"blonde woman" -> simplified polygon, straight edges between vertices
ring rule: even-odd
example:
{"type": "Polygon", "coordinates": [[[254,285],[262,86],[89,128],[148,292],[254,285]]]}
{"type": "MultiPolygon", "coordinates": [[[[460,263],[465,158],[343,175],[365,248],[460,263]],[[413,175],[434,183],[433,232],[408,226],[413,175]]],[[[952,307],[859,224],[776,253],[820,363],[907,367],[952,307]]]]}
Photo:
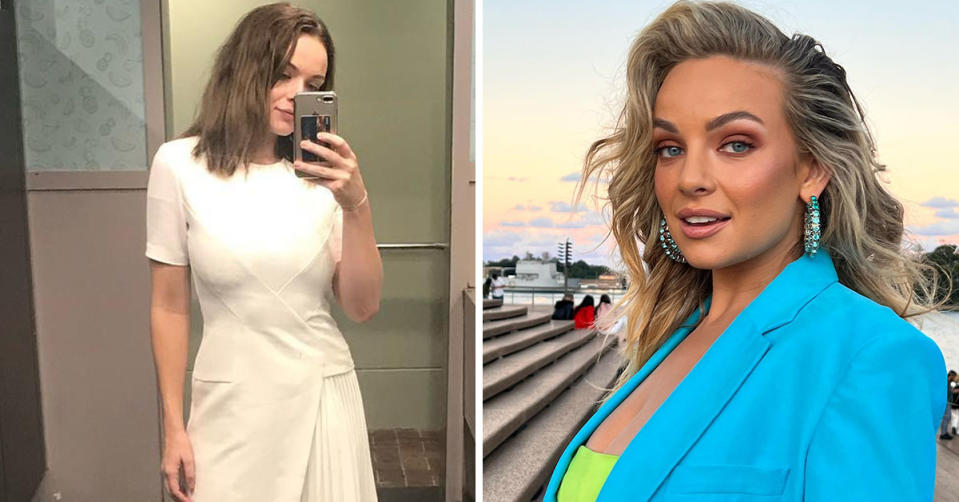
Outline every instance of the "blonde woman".
{"type": "Polygon", "coordinates": [[[616,131],[593,144],[586,158],[586,176],[602,171],[611,176],[608,192],[614,235],[631,275],[630,288],[622,302],[628,312],[627,351],[630,363],[619,386],[564,450],[544,498],[549,502],[679,500],[932,501],[936,456],[935,432],[944,410],[944,361],[936,345],[902,318],[928,310],[934,284],[928,284],[921,267],[901,252],[903,208],[878,181],[873,141],[843,71],[809,35],[786,36],[765,18],[734,4],[677,2],[643,30],[632,45],[627,62],[628,96],[616,131]]]}
{"type": "Polygon", "coordinates": [[[303,147],[327,160],[327,164],[292,163],[293,97],[300,91],[333,89],[334,49],[328,29],[314,13],[282,3],[254,8],[238,24],[218,54],[196,120],[183,137],[162,145],[153,160],[148,189],[146,254],[151,260],[152,279],[151,320],[153,346],[163,409],[164,438],[162,468],[167,488],[178,501],[213,502],[265,502],[376,501],[363,407],[350,352],[329,311],[334,298],[352,320],[365,321],[378,311],[383,271],[372,228],[370,206],[356,157],[343,137],[323,132],[318,136],[329,148],[305,141],[303,147]],[[183,426],[182,393],[187,357],[191,276],[203,314],[203,337],[192,373],[192,398],[188,425],[183,426]],[[294,168],[314,176],[314,180],[296,177],[294,168]]]}

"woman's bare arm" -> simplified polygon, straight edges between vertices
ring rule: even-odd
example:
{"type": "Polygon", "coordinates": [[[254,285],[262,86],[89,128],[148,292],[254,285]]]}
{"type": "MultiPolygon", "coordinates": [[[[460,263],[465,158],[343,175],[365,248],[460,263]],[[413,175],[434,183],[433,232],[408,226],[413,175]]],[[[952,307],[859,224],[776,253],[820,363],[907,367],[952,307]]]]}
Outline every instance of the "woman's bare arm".
{"type": "Polygon", "coordinates": [[[318,177],[316,182],[330,189],[343,212],[342,256],[333,277],[333,289],[339,303],[350,318],[358,323],[368,320],[379,311],[383,273],[381,258],[376,245],[368,196],[360,171],[357,157],[343,137],[323,132],[318,134],[318,139],[328,144],[330,148],[305,140],[301,144],[302,148],[318,155],[327,161],[327,165],[298,161],[293,164],[295,168],[318,177]]]}
{"type": "Polygon", "coordinates": [[[351,319],[358,322],[369,320],[379,309],[383,274],[381,258],[377,248],[372,225],[370,205],[366,202],[353,210],[343,210],[342,258],[337,267],[333,283],[334,291],[340,304],[351,319]]]}
{"type": "Polygon", "coordinates": [[[177,501],[191,502],[196,479],[193,452],[183,421],[183,393],[189,341],[190,319],[190,302],[189,267],[166,264],[151,260],[152,291],[151,296],[151,338],[162,404],[164,441],[161,468],[167,488],[177,501]],[[184,488],[180,483],[181,471],[186,483],[184,488]]]}
{"type": "Polygon", "coordinates": [[[189,266],[170,265],[151,260],[152,291],[151,296],[151,338],[162,402],[164,431],[168,434],[183,431],[183,392],[188,350],[190,318],[190,305],[189,266]]]}

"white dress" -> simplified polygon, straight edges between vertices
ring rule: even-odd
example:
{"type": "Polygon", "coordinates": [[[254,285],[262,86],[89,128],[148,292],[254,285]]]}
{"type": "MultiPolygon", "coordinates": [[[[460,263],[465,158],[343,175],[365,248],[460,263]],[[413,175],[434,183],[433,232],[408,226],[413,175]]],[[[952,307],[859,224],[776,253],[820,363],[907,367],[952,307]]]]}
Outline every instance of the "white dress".
{"type": "Polygon", "coordinates": [[[329,189],[295,177],[290,162],[252,166],[226,178],[214,174],[190,155],[197,138],[184,138],[163,144],[153,160],[147,192],[147,256],[163,263],[190,266],[203,317],[203,338],[194,364],[188,433],[194,450],[196,469],[195,502],[363,502],[376,500],[365,418],[350,351],[330,314],[332,276],[341,250],[342,212],[329,189]]]}

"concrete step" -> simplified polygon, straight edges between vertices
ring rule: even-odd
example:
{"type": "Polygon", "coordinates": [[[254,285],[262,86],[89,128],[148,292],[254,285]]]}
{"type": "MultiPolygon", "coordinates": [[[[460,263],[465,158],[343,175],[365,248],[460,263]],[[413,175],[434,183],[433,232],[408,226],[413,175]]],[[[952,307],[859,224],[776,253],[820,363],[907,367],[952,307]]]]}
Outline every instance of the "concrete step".
{"type": "Polygon", "coordinates": [[[574,321],[553,321],[541,325],[513,332],[489,339],[483,341],[483,360],[484,364],[503,356],[516,352],[540,341],[548,339],[573,329],[574,321]]]}
{"type": "Polygon", "coordinates": [[[528,307],[524,305],[503,305],[501,306],[483,310],[483,321],[490,321],[518,317],[526,314],[528,310],[528,307]]]}
{"type": "Polygon", "coordinates": [[[503,299],[483,299],[483,308],[485,309],[490,308],[494,308],[503,305],[503,299]]]}
{"type": "Polygon", "coordinates": [[[551,363],[570,351],[588,342],[596,336],[592,330],[575,330],[535,345],[524,350],[499,359],[483,367],[483,397],[484,401],[518,383],[541,368],[551,363]]]}
{"type": "Polygon", "coordinates": [[[491,337],[549,322],[551,317],[552,313],[547,311],[533,311],[521,316],[512,318],[493,321],[487,321],[483,323],[483,336],[484,340],[491,337]]]}
{"type": "Polygon", "coordinates": [[[524,381],[510,389],[497,395],[483,403],[483,455],[487,455],[577,380],[593,366],[607,350],[616,345],[617,337],[598,335],[586,344],[568,353],[554,363],[540,370],[524,381]]]}
{"type": "Polygon", "coordinates": [[[563,450],[575,434],[598,407],[598,401],[606,394],[602,389],[612,387],[621,358],[615,351],[607,351],[600,361],[587,372],[584,378],[577,381],[544,410],[527,422],[526,426],[500,446],[484,459],[483,502],[527,502],[537,495],[548,480],[563,450]]]}

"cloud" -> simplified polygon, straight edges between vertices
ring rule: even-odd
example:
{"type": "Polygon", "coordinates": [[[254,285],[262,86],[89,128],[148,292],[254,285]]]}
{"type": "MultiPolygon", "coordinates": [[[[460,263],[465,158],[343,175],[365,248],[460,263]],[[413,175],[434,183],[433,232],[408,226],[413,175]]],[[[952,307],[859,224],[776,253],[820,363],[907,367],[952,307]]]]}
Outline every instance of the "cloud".
{"type": "Polygon", "coordinates": [[[602,232],[593,232],[589,230],[565,230],[553,222],[554,227],[546,228],[507,229],[485,233],[483,243],[483,259],[487,261],[510,257],[514,255],[523,256],[527,251],[538,257],[544,252],[548,252],[551,257],[556,255],[558,245],[569,236],[573,242],[573,262],[582,259],[592,264],[611,264],[617,260],[610,253],[610,242],[599,246],[606,234],[602,232]]]}
{"type": "Polygon", "coordinates": [[[959,244],[959,239],[954,238],[950,238],[947,236],[926,236],[910,234],[907,234],[904,239],[904,247],[908,248],[915,244],[924,252],[931,252],[941,245],[952,244],[959,244]]]}
{"type": "Polygon", "coordinates": [[[504,221],[500,223],[501,226],[512,227],[523,227],[526,225],[524,222],[518,221],[504,221]]]}
{"type": "Polygon", "coordinates": [[[954,199],[950,199],[943,197],[934,197],[920,204],[920,205],[928,207],[937,208],[948,208],[952,207],[959,206],[959,202],[954,199]]]}
{"type": "Polygon", "coordinates": [[[551,253],[555,252],[556,247],[564,238],[557,235],[549,234],[533,238],[524,242],[530,246],[539,247],[547,247],[544,250],[550,251],[551,253]]]}
{"type": "Polygon", "coordinates": [[[564,228],[571,229],[582,228],[587,227],[585,223],[581,221],[565,221],[556,225],[557,228],[564,228]]]}
{"type": "Polygon", "coordinates": [[[604,226],[608,224],[603,218],[601,214],[596,212],[590,211],[584,215],[582,221],[587,225],[602,225],[604,226]]]}
{"type": "MultiPolygon", "coordinates": [[[[561,177],[559,181],[566,182],[577,183],[583,181],[583,174],[580,172],[575,172],[568,174],[561,177]]],[[[597,181],[602,184],[609,184],[609,176],[605,174],[598,174],[594,172],[590,175],[589,181],[593,182],[597,181]]]]}
{"type": "Polygon", "coordinates": [[[542,210],[542,207],[531,204],[527,205],[518,204],[513,207],[514,210],[523,211],[529,211],[534,212],[542,210]]]}
{"type": "Polygon", "coordinates": [[[484,246],[511,246],[521,241],[522,237],[516,233],[508,231],[496,231],[494,232],[484,233],[483,238],[483,242],[484,246]]]}
{"type": "Polygon", "coordinates": [[[529,226],[541,228],[551,228],[555,226],[554,222],[550,219],[545,217],[539,217],[541,218],[536,218],[528,222],[529,226]]]}
{"type": "Polygon", "coordinates": [[[959,219],[956,220],[936,222],[928,225],[917,227],[909,227],[908,230],[915,235],[930,236],[941,236],[959,234],[959,219]]]}
{"type": "Polygon", "coordinates": [[[582,211],[584,208],[580,205],[574,208],[569,204],[565,202],[559,201],[549,201],[551,211],[556,212],[573,212],[582,211]]]}
{"type": "Polygon", "coordinates": [[[959,212],[957,212],[955,207],[947,207],[949,208],[944,208],[936,211],[935,216],[940,218],[955,219],[959,219],[959,212]]]}

